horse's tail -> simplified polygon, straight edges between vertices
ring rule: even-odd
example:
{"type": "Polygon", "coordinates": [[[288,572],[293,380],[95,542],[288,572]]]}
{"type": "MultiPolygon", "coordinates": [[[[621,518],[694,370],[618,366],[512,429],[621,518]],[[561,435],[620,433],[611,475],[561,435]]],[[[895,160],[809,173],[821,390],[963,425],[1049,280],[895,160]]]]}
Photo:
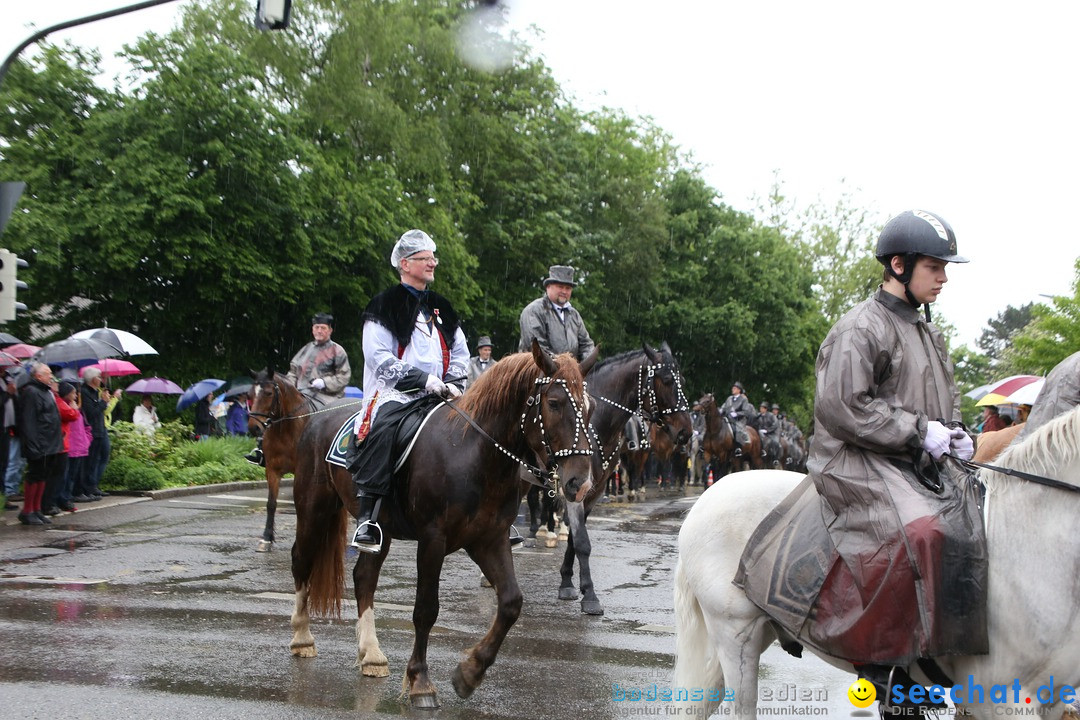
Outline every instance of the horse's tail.
{"type": "Polygon", "coordinates": [[[692,712],[689,707],[700,703],[689,701],[696,689],[704,691],[709,710],[700,717],[708,717],[719,703],[708,698],[708,693],[719,693],[723,680],[722,670],[717,656],[710,644],[710,638],[703,611],[692,587],[687,560],[681,551],[674,578],[674,602],[676,630],[675,662],[673,684],[676,694],[675,699],[684,703],[687,714],[692,712]]]}
{"type": "Polygon", "coordinates": [[[340,617],[344,590],[345,570],[344,557],[349,515],[345,507],[341,507],[320,526],[311,530],[308,536],[312,543],[310,549],[312,561],[311,571],[308,581],[308,607],[311,615],[340,617]]]}

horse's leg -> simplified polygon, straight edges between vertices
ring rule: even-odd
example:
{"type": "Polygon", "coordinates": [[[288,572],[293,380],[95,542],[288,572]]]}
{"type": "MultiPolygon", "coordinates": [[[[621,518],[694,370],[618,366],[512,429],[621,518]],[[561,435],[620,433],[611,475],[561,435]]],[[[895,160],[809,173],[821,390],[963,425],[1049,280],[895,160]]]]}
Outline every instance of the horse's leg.
{"type": "Polygon", "coordinates": [[[314,638],[310,630],[310,619],[307,608],[308,590],[307,584],[305,582],[302,586],[298,586],[294,598],[294,609],[290,621],[293,632],[293,637],[290,643],[290,652],[297,657],[310,658],[317,655],[314,638]]]}
{"type": "Polygon", "coordinates": [[[541,494],[542,516],[542,522],[546,528],[546,534],[545,547],[550,548],[557,547],[558,536],[556,532],[555,513],[555,501],[545,492],[541,494]]]}
{"type": "Polygon", "coordinates": [[[392,538],[386,537],[379,554],[359,553],[353,572],[354,592],[357,604],[358,620],[356,626],[357,652],[356,665],[364,676],[381,678],[388,676],[388,660],[381,650],[378,642],[374,620],[373,599],[382,565],[388,553],[392,538]]]}
{"type": "Polygon", "coordinates": [[[268,487],[268,494],[266,510],[266,520],[264,530],[256,549],[257,552],[269,552],[272,548],[275,539],[274,530],[277,501],[280,485],[281,474],[268,463],[265,471],[268,487]]]}
{"type": "MultiPolygon", "coordinates": [[[[586,517],[583,503],[568,503],[566,505],[566,515],[570,528],[570,538],[568,542],[568,553],[571,545],[578,560],[580,580],[580,590],[582,595],[581,606],[582,613],[589,615],[603,615],[604,611],[594,591],[590,567],[591,543],[586,526],[586,517]]],[[[560,590],[560,599],[563,591],[560,590]]]]}
{"type": "MultiPolygon", "coordinates": [[[[430,632],[438,617],[440,576],[445,556],[445,541],[441,536],[435,539],[422,537],[419,541],[417,552],[417,584],[413,614],[415,636],[413,650],[403,680],[402,693],[407,693],[413,707],[433,709],[439,707],[436,688],[430,680],[426,656],[430,632]]],[[[498,577],[494,576],[482,566],[485,575],[496,585],[497,592],[501,592],[498,577]]],[[[502,543],[507,554],[510,554],[509,542],[504,536],[502,543]]]]}
{"type": "Polygon", "coordinates": [[[526,497],[530,520],[529,537],[536,537],[540,524],[540,514],[541,516],[539,487],[530,484],[526,497]]]}
{"type": "Polygon", "coordinates": [[[563,561],[560,567],[560,572],[561,580],[558,595],[559,600],[575,600],[580,597],[578,592],[574,585],[573,578],[574,560],[576,547],[575,540],[576,534],[572,531],[568,536],[565,548],[563,561]]]}
{"type": "Polygon", "coordinates": [[[509,545],[505,543],[487,542],[468,550],[470,556],[494,583],[497,595],[497,611],[489,630],[481,640],[468,651],[453,673],[452,682],[456,693],[462,698],[468,698],[480,684],[488,667],[493,663],[505,637],[519,616],[523,600],[522,594],[517,582],[509,545]]]}

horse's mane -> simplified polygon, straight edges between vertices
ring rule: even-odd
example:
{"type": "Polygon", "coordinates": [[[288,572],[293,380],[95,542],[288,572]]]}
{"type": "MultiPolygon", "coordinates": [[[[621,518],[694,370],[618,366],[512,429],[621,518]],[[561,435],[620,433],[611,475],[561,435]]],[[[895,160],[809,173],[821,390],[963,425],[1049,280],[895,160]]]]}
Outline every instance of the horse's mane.
{"type": "MultiPolygon", "coordinates": [[[[516,422],[524,408],[525,399],[536,390],[535,380],[543,375],[531,353],[525,352],[505,356],[493,365],[469,386],[457,403],[457,407],[481,423],[494,418],[516,426],[516,422]]],[[[581,400],[584,393],[584,386],[578,363],[571,355],[565,354],[553,358],[558,370],[553,377],[566,380],[569,391],[581,400]]]]}
{"type": "MultiPolygon", "coordinates": [[[[635,361],[639,361],[645,353],[643,348],[629,350],[604,359],[597,362],[590,373],[594,374],[606,367],[626,364],[635,361]]],[[[670,350],[665,344],[660,347],[654,349],[660,356],[663,362],[669,364],[674,364],[675,360],[670,350]]]]}
{"type": "MultiPolygon", "coordinates": [[[[1072,484],[1076,481],[1072,478],[1061,477],[1060,471],[1061,467],[1070,465],[1080,460],[1080,405],[1070,411],[1061,414],[1035,430],[1024,440],[1009,447],[998,456],[995,464],[1000,466],[1033,474],[1041,475],[1072,484]]],[[[1008,476],[995,472],[993,482],[1001,482],[1011,480],[1008,476]]]]}

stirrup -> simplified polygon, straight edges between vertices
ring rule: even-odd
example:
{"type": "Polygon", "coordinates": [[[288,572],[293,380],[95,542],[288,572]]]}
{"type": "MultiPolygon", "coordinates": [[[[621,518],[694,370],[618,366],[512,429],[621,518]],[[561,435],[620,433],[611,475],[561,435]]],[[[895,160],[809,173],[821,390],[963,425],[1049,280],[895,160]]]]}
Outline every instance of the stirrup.
{"type": "Polygon", "coordinates": [[[262,450],[257,446],[244,456],[244,459],[250,463],[261,467],[265,467],[265,456],[262,450]]]}
{"type": "Polygon", "coordinates": [[[358,524],[351,541],[350,545],[365,553],[377,554],[381,551],[383,539],[383,533],[381,527],[376,520],[369,520],[358,524]],[[362,542],[358,539],[368,525],[374,531],[378,533],[378,540],[375,542],[362,542]]]}
{"type": "Polygon", "coordinates": [[[509,541],[511,549],[524,542],[524,537],[522,537],[516,526],[512,525],[510,526],[509,541]]]}

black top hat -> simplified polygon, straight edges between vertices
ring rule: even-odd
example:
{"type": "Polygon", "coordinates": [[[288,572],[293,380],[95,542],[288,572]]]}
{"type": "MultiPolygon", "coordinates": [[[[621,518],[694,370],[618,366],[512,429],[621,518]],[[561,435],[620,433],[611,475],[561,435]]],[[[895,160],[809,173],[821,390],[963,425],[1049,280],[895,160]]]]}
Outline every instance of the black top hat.
{"type": "Polygon", "coordinates": [[[319,324],[325,324],[333,328],[334,322],[333,316],[327,313],[317,313],[313,315],[311,323],[312,325],[319,324]]]}
{"type": "Polygon", "coordinates": [[[551,283],[558,283],[567,284],[573,286],[577,284],[574,280],[574,268],[569,266],[555,265],[549,267],[549,276],[542,282],[545,287],[551,283]]]}

